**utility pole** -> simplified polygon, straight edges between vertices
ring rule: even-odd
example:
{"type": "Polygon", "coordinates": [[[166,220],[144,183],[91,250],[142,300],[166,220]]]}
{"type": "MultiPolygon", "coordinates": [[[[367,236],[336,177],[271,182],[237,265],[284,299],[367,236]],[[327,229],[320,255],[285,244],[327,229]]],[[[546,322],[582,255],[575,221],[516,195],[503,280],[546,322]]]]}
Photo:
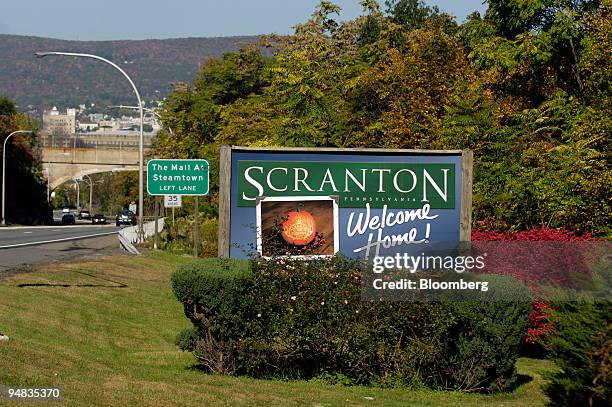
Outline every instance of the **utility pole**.
{"type": "Polygon", "coordinates": [[[50,172],[51,164],[49,164],[49,166],[47,169],[47,183],[46,181],[47,187],[47,202],[50,202],[50,172]]]}

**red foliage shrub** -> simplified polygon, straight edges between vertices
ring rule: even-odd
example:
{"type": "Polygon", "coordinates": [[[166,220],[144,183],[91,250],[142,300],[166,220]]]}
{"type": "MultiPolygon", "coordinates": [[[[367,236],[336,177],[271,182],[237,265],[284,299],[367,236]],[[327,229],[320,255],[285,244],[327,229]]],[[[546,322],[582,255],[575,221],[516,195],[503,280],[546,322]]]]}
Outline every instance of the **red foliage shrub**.
{"type": "Polygon", "coordinates": [[[581,241],[591,241],[596,240],[590,233],[586,232],[580,235],[568,230],[559,228],[537,227],[524,231],[515,231],[508,229],[506,224],[502,222],[491,220],[477,222],[478,227],[472,231],[472,241],[554,241],[558,242],[581,241]]]}
{"type": "MultiPolygon", "coordinates": [[[[568,230],[557,228],[538,227],[523,231],[514,231],[509,229],[505,223],[494,219],[488,219],[477,223],[478,227],[472,231],[472,241],[502,241],[525,242],[534,242],[538,241],[555,242],[591,241],[596,240],[590,233],[584,233],[580,235],[568,230]]],[[[528,321],[528,330],[525,342],[529,344],[537,344],[544,337],[553,332],[554,328],[551,323],[548,316],[551,309],[550,305],[544,302],[537,300],[533,300],[533,308],[528,321]]],[[[531,278],[538,278],[541,276],[527,276],[523,275],[521,279],[529,283],[531,278]]],[[[560,282],[564,277],[563,273],[559,273],[557,282],[560,282]]]]}
{"type": "Polygon", "coordinates": [[[528,319],[528,330],[525,342],[533,345],[540,342],[538,341],[553,332],[553,327],[550,321],[549,317],[551,306],[548,304],[534,299],[532,310],[528,319]]]}

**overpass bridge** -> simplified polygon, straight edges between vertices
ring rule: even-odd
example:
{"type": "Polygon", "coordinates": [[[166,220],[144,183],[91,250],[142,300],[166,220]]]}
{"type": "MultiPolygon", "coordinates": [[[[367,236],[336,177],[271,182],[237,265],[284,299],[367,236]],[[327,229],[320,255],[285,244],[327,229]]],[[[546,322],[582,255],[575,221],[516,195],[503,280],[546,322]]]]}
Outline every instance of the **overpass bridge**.
{"type": "MultiPolygon", "coordinates": [[[[54,135],[40,135],[39,144],[42,154],[42,166],[49,183],[49,188],[53,190],[63,183],[76,178],[96,173],[122,171],[135,171],[139,169],[138,163],[139,149],[139,134],[75,134],[62,136],[54,135]]],[[[145,152],[151,145],[152,134],[145,134],[145,152]]]]}

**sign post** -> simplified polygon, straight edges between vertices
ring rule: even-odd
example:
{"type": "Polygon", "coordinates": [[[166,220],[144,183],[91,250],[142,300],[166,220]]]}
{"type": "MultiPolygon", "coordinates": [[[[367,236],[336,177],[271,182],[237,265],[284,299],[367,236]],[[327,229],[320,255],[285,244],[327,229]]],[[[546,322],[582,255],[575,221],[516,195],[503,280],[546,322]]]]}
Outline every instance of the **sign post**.
{"type": "Polygon", "coordinates": [[[154,204],[154,211],[155,236],[154,249],[158,249],[159,236],[158,225],[158,221],[159,215],[158,211],[159,203],[157,197],[155,197],[154,204]]]}
{"type": "Polygon", "coordinates": [[[194,216],[194,257],[196,258],[198,257],[199,235],[199,197],[195,195],[194,216]]]}
{"type": "Polygon", "coordinates": [[[194,229],[194,256],[198,257],[199,236],[198,229],[199,196],[204,196],[209,194],[209,165],[208,161],[201,159],[151,159],[147,165],[147,192],[151,195],[159,195],[172,196],[175,198],[165,198],[165,204],[170,201],[172,208],[181,206],[181,195],[195,196],[194,215],[195,220],[194,229]]]}
{"type": "Polygon", "coordinates": [[[180,195],[164,195],[164,207],[167,208],[171,208],[172,210],[172,221],[173,227],[175,224],[175,208],[178,207],[178,208],[182,207],[182,196],[180,195]]]}

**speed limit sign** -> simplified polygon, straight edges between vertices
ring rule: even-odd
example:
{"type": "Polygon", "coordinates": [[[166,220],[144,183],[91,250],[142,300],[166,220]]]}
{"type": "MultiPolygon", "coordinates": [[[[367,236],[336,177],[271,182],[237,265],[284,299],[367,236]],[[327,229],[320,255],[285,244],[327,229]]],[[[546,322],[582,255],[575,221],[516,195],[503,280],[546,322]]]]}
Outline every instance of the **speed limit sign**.
{"type": "Polygon", "coordinates": [[[164,195],[164,204],[165,208],[180,208],[182,205],[182,196],[180,195],[164,195]]]}

